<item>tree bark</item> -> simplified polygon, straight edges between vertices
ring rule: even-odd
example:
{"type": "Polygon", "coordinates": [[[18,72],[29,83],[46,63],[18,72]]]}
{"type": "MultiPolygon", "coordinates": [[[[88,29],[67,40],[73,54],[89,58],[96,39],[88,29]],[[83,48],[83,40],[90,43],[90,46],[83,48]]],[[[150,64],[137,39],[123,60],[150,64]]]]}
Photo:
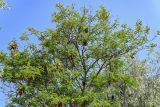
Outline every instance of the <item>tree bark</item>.
{"type": "Polygon", "coordinates": [[[126,100],[126,84],[124,84],[123,91],[123,107],[127,107],[126,100]]]}

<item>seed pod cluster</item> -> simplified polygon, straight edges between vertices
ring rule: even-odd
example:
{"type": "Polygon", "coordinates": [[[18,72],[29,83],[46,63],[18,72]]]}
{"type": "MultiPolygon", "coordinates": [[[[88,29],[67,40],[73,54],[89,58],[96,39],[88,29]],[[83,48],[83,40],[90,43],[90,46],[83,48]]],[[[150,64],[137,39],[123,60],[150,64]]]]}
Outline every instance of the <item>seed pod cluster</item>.
{"type": "Polygon", "coordinates": [[[68,58],[70,59],[68,60],[72,60],[76,57],[75,56],[72,52],[71,54],[69,54],[68,58]]]}
{"type": "Polygon", "coordinates": [[[83,41],[82,45],[84,46],[88,46],[86,45],[88,44],[86,40],[84,41],[83,41]]]}
{"type": "Polygon", "coordinates": [[[88,27],[84,29],[84,32],[86,33],[90,32],[89,31],[88,27]]]}
{"type": "Polygon", "coordinates": [[[10,44],[10,50],[17,50],[18,48],[18,46],[16,42],[14,42],[10,44]]]}
{"type": "Polygon", "coordinates": [[[17,92],[17,96],[21,96],[20,97],[24,95],[25,95],[26,91],[25,93],[25,88],[23,87],[21,88],[19,88],[17,92]]]}

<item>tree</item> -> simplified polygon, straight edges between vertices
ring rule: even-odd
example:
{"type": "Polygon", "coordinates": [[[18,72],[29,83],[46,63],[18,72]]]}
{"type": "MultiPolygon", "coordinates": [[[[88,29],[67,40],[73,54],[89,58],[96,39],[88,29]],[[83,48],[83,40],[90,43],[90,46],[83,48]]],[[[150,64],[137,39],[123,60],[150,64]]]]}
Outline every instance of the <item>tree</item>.
{"type": "Polygon", "coordinates": [[[146,107],[141,105],[141,103],[143,103],[143,101],[139,102],[136,100],[139,99],[139,96],[143,96],[142,94],[142,90],[144,90],[143,84],[144,84],[145,79],[144,79],[146,74],[148,73],[147,70],[148,72],[147,68],[148,69],[145,62],[140,61],[136,59],[133,59],[129,58],[126,60],[126,64],[123,70],[119,75],[123,75],[122,76],[121,80],[117,83],[116,82],[115,87],[119,90],[120,90],[118,94],[119,94],[119,99],[122,99],[122,107],[146,107]]]}
{"type": "Polygon", "coordinates": [[[13,87],[9,94],[10,101],[7,105],[12,107],[17,105],[27,107],[59,107],[67,105],[74,106],[80,106],[84,107],[91,106],[97,107],[102,106],[119,106],[122,104],[120,99],[116,99],[116,90],[112,88],[114,84],[120,81],[125,81],[124,88],[126,85],[132,86],[131,82],[133,81],[131,76],[127,75],[120,75],[125,65],[125,59],[129,57],[133,58],[137,52],[144,48],[149,41],[146,36],[149,34],[149,26],[143,26],[139,19],[136,23],[135,28],[132,28],[125,24],[121,24],[116,20],[112,20],[108,11],[102,6],[100,8],[94,15],[90,14],[89,10],[83,7],[81,12],[77,11],[74,6],[68,7],[70,6],[65,7],[61,4],[57,4],[58,11],[52,15],[53,21],[56,26],[55,28],[47,29],[44,31],[39,31],[33,28],[28,28],[28,32],[24,33],[21,38],[23,40],[29,41],[29,35],[33,35],[38,39],[38,43],[32,43],[28,45],[21,50],[19,49],[19,45],[16,40],[11,41],[8,48],[9,52],[8,53],[0,52],[0,61],[2,66],[1,75],[2,81],[9,84],[13,87]]]}
{"type": "Polygon", "coordinates": [[[0,0],[0,8],[5,8],[7,5],[5,1],[4,0],[0,0]]]}
{"type": "MultiPolygon", "coordinates": [[[[152,58],[148,58],[144,60],[140,61],[140,60],[128,58],[126,61],[126,62],[125,66],[123,70],[119,75],[123,75],[123,79],[122,77],[117,83],[113,84],[116,89],[117,93],[118,99],[122,99],[122,107],[157,107],[160,105],[159,100],[160,102],[160,96],[159,92],[160,86],[159,87],[160,82],[159,69],[159,57],[157,57],[154,60],[153,56],[152,58]],[[129,78],[127,77],[128,75],[129,77],[129,78]]],[[[157,55],[159,56],[159,54],[157,55]]]]}
{"type": "Polygon", "coordinates": [[[149,106],[154,107],[158,107],[160,104],[160,98],[159,100],[160,96],[160,92],[159,94],[160,86],[160,77],[159,64],[160,56],[159,58],[159,53],[156,53],[156,56],[154,52],[155,57],[149,58],[151,59],[146,60],[146,65],[148,66],[145,73],[142,74],[145,76],[141,77],[142,79],[140,87],[141,85],[141,87],[139,91],[138,92],[139,96],[138,101],[139,99],[139,105],[142,105],[142,107],[146,107],[149,106]]]}

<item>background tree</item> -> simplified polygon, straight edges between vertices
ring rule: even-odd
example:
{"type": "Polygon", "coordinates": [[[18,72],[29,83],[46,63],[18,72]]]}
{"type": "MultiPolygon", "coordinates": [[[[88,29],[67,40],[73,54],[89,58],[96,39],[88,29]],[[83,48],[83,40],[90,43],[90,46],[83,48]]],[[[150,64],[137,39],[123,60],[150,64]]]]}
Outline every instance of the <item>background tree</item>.
{"type": "Polygon", "coordinates": [[[121,78],[120,78],[119,82],[115,83],[113,88],[116,88],[118,99],[121,99],[122,101],[122,106],[125,107],[157,107],[160,105],[159,102],[159,93],[160,85],[159,87],[160,82],[159,80],[160,78],[159,73],[160,75],[159,68],[159,54],[155,55],[158,57],[154,58],[152,57],[141,61],[140,60],[128,58],[126,61],[126,62],[125,66],[123,70],[119,75],[125,75],[121,78]]]}
{"type": "Polygon", "coordinates": [[[102,5],[100,8],[95,14],[91,14],[87,8],[83,7],[81,12],[77,11],[74,6],[68,7],[70,6],[65,7],[60,4],[55,5],[59,9],[52,15],[54,23],[57,27],[47,29],[44,31],[39,31],[33,28],[28,28],[28,32],[24,33],[21,38],[23,40],[29,41],[28,35],[33,35],[38,39],[38,43],[32,43],[28,45],[21,50],[19,49],[19,45],[16,40],[11,41],[8,47],[8,53],[0,52],[0,61],[2,66],[1,73],[1,78],[3,82],[11,84],[12,88],[8,94],[10,99],[8,106],[12,107],[17,105],[27,107],[52,107],[50,106],[58,107],[67,105],[74,106],[80,106],[84,107],[91,106],[97,107],[102,106],[112,106],[116,107],[122,105],[126,107],[126,103],[128,95],[126,95],[128,87],[136,87],[134,80],[136,79],[129,74],[124,74],[123,70],[126,66],[125,60],[129,57],[133,59],[137,52],[142,49],[147,48],[146,44],[150,41],[146,38],[149,33],[149,26],[143,26],[140,20],[137,21],[134,29],[125,24],[120,24],[117,20],[113,20],[110,18],[110,14],[102,5]],[[119,90],[123,93],[122,97],[118,97],[119,90]],[[114,85],[120,83],[118,91],[114,85]]]}

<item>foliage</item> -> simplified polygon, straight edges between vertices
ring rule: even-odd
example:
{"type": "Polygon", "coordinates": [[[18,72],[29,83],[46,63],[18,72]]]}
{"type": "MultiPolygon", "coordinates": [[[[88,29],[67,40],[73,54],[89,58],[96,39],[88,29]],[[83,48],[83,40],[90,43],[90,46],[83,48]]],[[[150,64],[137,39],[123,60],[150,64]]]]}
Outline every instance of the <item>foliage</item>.
{"type": "MultiPolygon", "coordinates": [[[[22,34],[21,40],[29,41],[30,35],[32,35],[38,39],[38,43],[32,43],[28,45],[21,50],[19,49],[19,45],[16,40],[11,41],[8,48],[9,52],[8,53],[0,52],[0,61],[2,66],[1,75],[2,81],[12,85],[14,89],[9,93],[10,101],[8,104],[9,107],[14,107],[17,105],[25,107],[46,107],[66,105],[74,106],[78,105],[83,107],[92,106],[96,107],[105,106],[115,107],[122,106],[126,107],[128,89],[134,90],[141,84],[137,81],[142,79],[135,76],[133,70],[126,62],[127,59],[135,57],[137,52],[145,48],[153,48],[146,44],[149,42],[147,35],[149,34],[149,26],[144,26],[140,20],[137,21],[134,29],[125,24],[121,24],[116,20],[112,21],[110,14],[102,5],[94,15],[90,14],[89,10],[84,7],[81,12],[77,11],[74,6],[70,7],[69,6],[65,7],[60,4],[55,5],[58,9],[52,16],[52,21],[57,27],[48,29],[44,31],[39,31],[30,27],[27,32],[22,34]],[[125,71],[128,66],[133,71],[125,71]],[[120,93],[124,94],[121,97],[120,93]]],[[[141,69],[141,67],[136,69],[141,69]]]]}
{"type": "Polygon", "coordinates": [[[2,9],[6,7],[7,5],[5,1],[4,0],[0,0],[0,8],[2,8],[2,9]]]}

